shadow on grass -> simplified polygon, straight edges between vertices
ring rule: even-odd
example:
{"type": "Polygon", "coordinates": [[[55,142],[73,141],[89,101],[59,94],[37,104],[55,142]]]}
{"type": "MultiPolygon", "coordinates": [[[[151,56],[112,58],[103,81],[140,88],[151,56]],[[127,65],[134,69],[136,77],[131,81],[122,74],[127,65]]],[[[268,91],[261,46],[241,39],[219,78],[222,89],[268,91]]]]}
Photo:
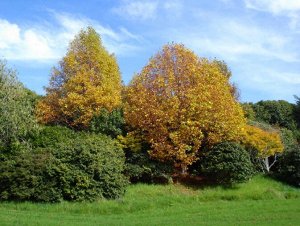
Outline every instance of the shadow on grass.
{"type": "Polygon", "coordinates": [[[238,189],[238,186],[233,184],[234,185],[226,184],[220,184],[216,181],[208,177],[204,176],[195,175],[189,174],[174,174],[172,175],[173,183],[175,183],[180,184],[192,189],[195,190],[207,188],[210,188],[221,187],[226,190],[226,189],[235,190],[233,189],[238,189]]]}

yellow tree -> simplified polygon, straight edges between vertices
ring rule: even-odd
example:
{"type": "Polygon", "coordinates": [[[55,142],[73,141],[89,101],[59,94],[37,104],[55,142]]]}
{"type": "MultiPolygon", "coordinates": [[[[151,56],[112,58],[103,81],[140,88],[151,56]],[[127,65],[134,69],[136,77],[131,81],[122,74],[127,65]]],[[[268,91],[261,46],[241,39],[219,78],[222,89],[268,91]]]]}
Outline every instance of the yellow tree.
{"type": "Polygon", "coordinates": [[[59,67],[53,69],[50,80],[50,84],[46,89],[47,95],[38,103],[37,110],[37,116],[40,122],[50,124],[65,124],[72,127],[79,128],[84,128],[87,126],[94,115],[99,113],[102,108],[111,111],[120,105],[121,101],[121,79],[118,65],[114,56],[108,53],[101,43],[100,37],[93,28],[89,27],[85,30],[81,30],[80,32],[70,44],[67,53],[59,63],[59,67]]]}
{"type": "Polygon", "coordinates": [[[227,77],[222,74],[220,67],[213,62],[199,57],[191,51],[180,44],[170,44],[163,47],[149,62],[133,79],[126,90],[125,118],[127,122],[134,130],[139,132],[147,142],[151,143],[152,149],[149,155],[162,161],[171,161],[181,165],[182,171],[185,172],[186,168],[197,159],[197,153],[201,146],[214,144],[224,140],[238,140],[245,122],[242,110],[231,93],[231,87],[227,77]]]}
{"type": "Polygon", "coordinates": [[[242,139],[242,143],[257,150],[258,152],[258,156],[263,162],[267,171],[269,172],[271,167],[273,166],[276,161],[276,154],[283,152],[284,148],[279,134],[276,130],[272,131],[266,131],[257,127],[249,125],[248,124],[245,128],[245,133],[242,139]],[[274,156],[274,160],[271,164],[269,161],[270,156],[274,156]]]}

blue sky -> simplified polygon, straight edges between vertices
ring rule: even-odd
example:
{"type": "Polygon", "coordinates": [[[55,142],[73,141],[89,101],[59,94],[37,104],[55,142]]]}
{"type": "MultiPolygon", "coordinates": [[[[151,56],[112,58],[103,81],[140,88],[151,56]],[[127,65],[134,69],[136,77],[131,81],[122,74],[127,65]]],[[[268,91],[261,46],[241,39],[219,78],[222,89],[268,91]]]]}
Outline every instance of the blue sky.
{"type": "Polygon", "coordinates": [[[89,0],[85,1],[65,0],[54,0],[50,1],[36,0],[0,0],[0,58],[5,58],[10,66],[15,68],[19,73],[19,79],[29,88],[43,95],[43,86],[47,86],[51,69],[62,57],[66,52],[68,44],[80,29],[92,25],[101,36],[104,46],[117,57],[124,82],[128,84],[134,73],[139,72],[152,56],[165,44],[173,41],[185,44],[189,48],[196,52],[199,56],[224,60],[229,66],[233,73],[232,82],[236,83],[241,93],[241,101],[277,100],[283,99],[294,103],[294,95],[300,96],[300,0],[150,0],[89,0]]]}

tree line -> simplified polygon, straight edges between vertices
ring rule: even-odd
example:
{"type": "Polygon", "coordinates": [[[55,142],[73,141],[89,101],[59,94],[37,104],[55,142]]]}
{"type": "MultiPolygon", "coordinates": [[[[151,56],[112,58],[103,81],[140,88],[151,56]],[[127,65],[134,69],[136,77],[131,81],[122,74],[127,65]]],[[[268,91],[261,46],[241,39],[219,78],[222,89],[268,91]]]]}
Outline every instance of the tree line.
{"type": "Polygon", "coordinates": [[[257,103],[239,103],[237,87],[230,82],[231,71],[224,61],[200,57],[180,43],[169,43],[151,58],[146,66],[125,86],[122,82],[119,68],[115,56],[109,53],[102,44],[100,37],[91,26],[80,31],[70,43],[66,54],[52,71],[45,96],[39,96],[24,87],[17,79],[16,72],[8,68],[3,60],[0,65],[0,151],[0,200],[12,200],[57,201],[63,200],[93,200],[99,198],[117,198],[124,194],[128,182],[151,182],[169,183],[176,172],[183,176],[190,175],[199,175],[215,183],[230,185],[250,179],[255,173],[267,173],[299,187],[300,100],[293,104],[283,101],[261,101],[257,103]]]}

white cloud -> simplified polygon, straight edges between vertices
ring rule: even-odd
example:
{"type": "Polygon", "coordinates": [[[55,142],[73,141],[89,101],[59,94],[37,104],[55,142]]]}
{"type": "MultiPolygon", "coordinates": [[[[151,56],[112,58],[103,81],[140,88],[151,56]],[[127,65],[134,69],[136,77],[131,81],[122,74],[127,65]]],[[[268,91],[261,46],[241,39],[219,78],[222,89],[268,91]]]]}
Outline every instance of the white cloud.
{"type": "Polygon", "coordinates": [[[205,36],[208,34],[200,30],[187,32],[183,35],[178,33],[177,37],[178,41],[185,43],[188,46],[195,50],[208,53],[226,60],[240,60],[240,57],[245,56],[253,56],[279,60],[287,62],[300,62],[300,57],[297,52],[295,52],[288,47],[291,43],[290,38],[276,32],[261,28],[257,26],[231,20],[227,20],[223,18],[223,20],[211,25],[212,29],[218,30],[217,37],[213,32],[209,33],[209,37],[205,36]]]}
{"type": "Polygon", "coordinates": [[[4,48],[3,49],[7,48],[11,45],[19,42],[20,40],[20,31],[19,27],[15,24],[12,24],[5,20],[0,19],[0,48],[4,48]]]}
{"type": "Polygon", "coordinates": [[[268,12],[274,15],[285,16],[289,18],[290,20],[290,27],[294,29],[298,29],[300,25],[300,0],[244,0],[245,4],[247,8],[255,10],[260,11],[268,12]]]}
{"type": "Polygon", "coordinates": [[[6,20],[0,19],[0,57],[3,57],[9,60],[30,60],[47,61],[58,60],[65,52],[68,44],[81,29],[92,25],[100,35],[102,40],[108,51],[113,52],[118,55],[125,55],[138,50],[137,43],[143,39],[133,34],[124,28],[120,28],[119,30],[114,30],[109,27],[106,27],[95,21],[82,17],[62,13],[50,12],[51,16],[55,19],[56,25],[36,25],[29,28],[21,27],[20,25],[12,23],[6,20]]]}
{"type": "Polygon", "coordinates": [[[120,16],[125,18],[128,19],[142,21],[149,20],[153,20],[157,18],[159,16],[166,15],[174,17],[175,16],[180,16],[182,12],[183,8],[183,5],[181,0],[151,0],[153,1],[147,0],[122,0],[121,4],[117,7],[113,8],[112,11],[120,16]]]}
{"type": "Polygon", "coordinates": [[[121,16],[133,18],[132,19],[146,20],[149,19],[154,19],[156,16],[157,11],[158,3],[157,1],[130,1],[126,0],[118,7],[113,9],[113,11],[121,16]]]}
{"type": "Polygon", "coordinates": [[[245,0],[246,7],[249,8],[257,10],[270,12],[274,14],[279,14],[287,12],[295,12],[300,10],[300,1],[298,0],[245,0]]]}

